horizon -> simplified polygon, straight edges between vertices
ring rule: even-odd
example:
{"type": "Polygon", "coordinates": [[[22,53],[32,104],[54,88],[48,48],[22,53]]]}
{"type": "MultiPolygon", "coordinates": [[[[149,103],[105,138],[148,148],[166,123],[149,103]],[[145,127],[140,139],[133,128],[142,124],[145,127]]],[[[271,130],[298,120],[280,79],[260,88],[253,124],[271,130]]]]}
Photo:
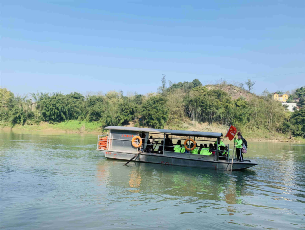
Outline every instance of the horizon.
{"type": "Polygon", "coordinates": [[[203,85],[214,84],[222,80],[232,83],[243,83],[250,79],[256,83],[252,92],[260,96],[265,89],[272,93],[278,91],[291,91],[305,84],[305,26],[305,1],[284,2],[279,0],[246,2],[240,0],[228,3],[220,1],[204,2],[193,0],[186,4],[182,1],[169,2],[155,1],[151,3],[139,1],[121,1],[102,3],[98,1],[83,2],[79,1],[59,1],[55,0],[47,2],[14,0],[9,2],[1,3],[1,62],[0,69],[1,87],[6,88],[16,95],[24,95],[37,92],[60,92],[66,94],[76,91],[83,94],[114,91],[122,91],[126,94],[133,93],[145,94],[156,92],[161,84],[162,75],[166,75],[167,80],[175,83],[199,79],[203,85]]]}

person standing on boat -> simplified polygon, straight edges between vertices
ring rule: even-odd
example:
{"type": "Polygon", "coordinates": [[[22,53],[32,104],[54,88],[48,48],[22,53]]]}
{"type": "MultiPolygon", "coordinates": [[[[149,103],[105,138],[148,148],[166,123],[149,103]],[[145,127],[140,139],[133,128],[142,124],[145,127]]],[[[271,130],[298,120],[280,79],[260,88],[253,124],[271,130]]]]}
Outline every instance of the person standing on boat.
{"type": "Polygon", "coordinates": [[[247,142],[245,138],[244,138],[240,132],[239,131],[237,135],[240,135],[243,142],[243,146],[244,144],[247,149],[248,147],[247,142]]]}
{"type": "Polygon", "coordinates": [[[241,135],[239,134],[237,139],[235,138],[234,137],[234,142],[236,146],[236,148],[237,160],[241,162],[243,161],[243,155],[242,151],[243,145],[243,141],[241,135]]]}

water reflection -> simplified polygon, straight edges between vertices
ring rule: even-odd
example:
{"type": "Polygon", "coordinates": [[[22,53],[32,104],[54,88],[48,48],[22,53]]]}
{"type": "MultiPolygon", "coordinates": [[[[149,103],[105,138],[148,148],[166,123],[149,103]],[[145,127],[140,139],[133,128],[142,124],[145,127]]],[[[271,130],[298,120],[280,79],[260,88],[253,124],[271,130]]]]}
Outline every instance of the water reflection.
{"type": "Polygon", "coordinates": [[[256,172],[248,170],[242,173],[238,172],[224,172],[174,166],[168,166],[137,163],[130,167],[123,166],[122,162],[107,160],[108,161],[103,160],[99,162],[97,169],[97,177],[100,185],[105,185],[109,187],[115,187],[134,193],[141,193],[145,194],[149,193],[157,196],[164,195],[168,195],[177,199],[180,197],[192,197],[201,200],[205,200],[224,201],[228,204],[238,204],[243,202],[241,196],[250,196],[254,193],[246,188],[250,177],[255,178],[256,172]]]}

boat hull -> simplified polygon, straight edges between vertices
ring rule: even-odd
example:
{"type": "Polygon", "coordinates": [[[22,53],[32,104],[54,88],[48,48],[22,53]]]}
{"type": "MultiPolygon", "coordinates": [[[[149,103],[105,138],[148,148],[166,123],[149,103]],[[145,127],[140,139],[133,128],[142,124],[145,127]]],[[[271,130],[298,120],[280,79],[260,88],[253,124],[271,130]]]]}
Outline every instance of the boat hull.
{"type": "MultiPolygon", "coordinates": [[[[224,160],[214,161],[214,156],[207,156],[187,154],[179,154],[171,153],[159,154],[145,153],[141,153],[132,161],[138,162],[159,164],[181,166],[188,167],[207,168],[205,169],[222,170],[228,171],[235,170],[241,170],[249,168],[258,165],[254,162],[249,161],[239,162],[235,161],[237,160],[232,161],[224,160]]],[[[113,151],[103,151],[106,158],[119,160],[128,161],[132,158],[138,154],[113,151]]]]}

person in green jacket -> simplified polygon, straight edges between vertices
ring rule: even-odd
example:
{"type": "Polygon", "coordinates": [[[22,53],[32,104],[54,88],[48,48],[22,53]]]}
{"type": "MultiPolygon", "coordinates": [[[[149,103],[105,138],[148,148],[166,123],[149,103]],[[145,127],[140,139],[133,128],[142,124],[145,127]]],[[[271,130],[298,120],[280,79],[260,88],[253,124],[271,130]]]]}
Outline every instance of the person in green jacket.
{"type": "Polygon", "coordinates": [[[237,161],[238,161],[242,162],[243,160],[243,152],[242,154],[243,142],[241,136],[242,135],[238,135],[238,136],[237,140],[236,138],[234,138],[234,142],[236,147],[237,161]]]}
{"type": "MultiPolygon", "coordinates": [[[[226,146],[223,141],[224,140],[220,139],[220,143],[218,145],[218,150],[221,150],[221,147],[226,147],[226,146]]],[[[224,150],[225,151],[220,151],[220,155],[224,155],[228,153],[224,150]]],[[[215,144],[216,146],[217,142],[216,140],[215,144]]]]}
{"type": "MultiPolygon", "coordinates": [[[[218,145],[219,151],[220,149],[221,146],[225,147],[225,145],[223,141],[221,139],[220,142],[218,145]]],[[[214,143],[217,144],[217,141],[214,143]]]]}
{"type": "Polygon", "coordinates": [[[180,153],[181,151],[181,140],[178,140],[176,145],[174,147],[174,152],[176,153],[180,153]]]}
{"type": "Polygon", "coordinates": [[[180,150],[180,153],[185,153],[186,151],[185,147],[184,146],[183,144],[180,150]]]}
{"type": "Polygon", "coordinates": [[[203,155],[204,155],[208,156],[212,154],[209,150],[209,147],[208,149],[207,144],[203,144],[205,145],[201,148],[200,149],[200,153],[198,154],[203,155]]]}
{"type": "MultiPolygon", "coordinates": [[[[198,149],[196,148],[197,146],[192,150],[189,152],[192,154],[198,154],[198,149]]],[[[193,148],[194,146],[193,142],[190,147],[193,148]]]]}

